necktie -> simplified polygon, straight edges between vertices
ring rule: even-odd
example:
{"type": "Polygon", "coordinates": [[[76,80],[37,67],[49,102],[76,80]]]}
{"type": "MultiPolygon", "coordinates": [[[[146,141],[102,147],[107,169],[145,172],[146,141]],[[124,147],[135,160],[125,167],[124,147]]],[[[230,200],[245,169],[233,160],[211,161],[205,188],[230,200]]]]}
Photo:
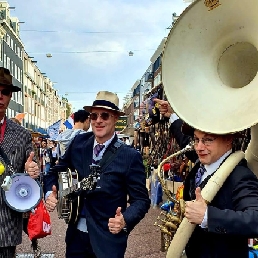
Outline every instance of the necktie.
{"type": "Polygon", "coordinates": [[[201,180],[203,175],[206,170],[203,164],[201,164],[195,176],[195,184],[197,188],[201,183],[201,180]]]}
{"type": "MultiPolygon", "coordinates": [[[[106,146],[102,144],[98,144],[94,147],[93,151],[96,159],[98,157],[100,153],[103,149],[103,148],[106,146]]],[[[98,160],[97,160],[93,159],[92,163],[95,164],[96,164],[100,161],[98,160]]]]}

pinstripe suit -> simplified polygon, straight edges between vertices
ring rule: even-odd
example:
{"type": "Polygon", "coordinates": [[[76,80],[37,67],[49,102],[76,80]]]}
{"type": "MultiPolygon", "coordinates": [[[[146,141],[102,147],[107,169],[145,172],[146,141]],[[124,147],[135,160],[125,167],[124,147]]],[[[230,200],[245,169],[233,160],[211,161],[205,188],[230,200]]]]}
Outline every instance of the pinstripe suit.
{"type": "MultiPolygon", "coordinates": [[[[6,123],[6,127],[3,141],[0,145],[8,157],[15,171],[20,173],[24,172],[24,166],[27,159],[31,151],[33,151],[31,133],[24,128],[19,125],[8,119],[7,119],[6,123]]],[[[22,242],[22,213],[17,212],[9,208],[6,204],[3,198],[3,191],[1,187],[0,194],[0,247],[15,246],[22,242]]],[[[0,176],[0,185],[2,184],[4,179],[8,174],[8,169],[5,165],[6,169],[4,174],[0,176]]],[[[5,163],[1,156],[0,160],[4,165],[5,163]]]]}

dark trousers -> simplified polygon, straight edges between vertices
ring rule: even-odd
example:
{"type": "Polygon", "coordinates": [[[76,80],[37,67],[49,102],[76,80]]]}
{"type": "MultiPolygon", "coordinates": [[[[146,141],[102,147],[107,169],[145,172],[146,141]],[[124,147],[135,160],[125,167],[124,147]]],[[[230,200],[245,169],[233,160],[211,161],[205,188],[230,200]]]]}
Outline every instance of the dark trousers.
{"type": "Polygon", "coordinates": [[[89,237],[88,233],[83,232],[77,229],[75,225],[69,225],[66,234],[66,240],[65,238],[66,244],[66,258],[96,258],[91,246],[89,237]]]}
{"type": "Polygon", "coordinates": [[[0,258],[14,258],[15,256],[15,254],[16,246],[10,246],[8,247],[0,247],[0,258]]]}

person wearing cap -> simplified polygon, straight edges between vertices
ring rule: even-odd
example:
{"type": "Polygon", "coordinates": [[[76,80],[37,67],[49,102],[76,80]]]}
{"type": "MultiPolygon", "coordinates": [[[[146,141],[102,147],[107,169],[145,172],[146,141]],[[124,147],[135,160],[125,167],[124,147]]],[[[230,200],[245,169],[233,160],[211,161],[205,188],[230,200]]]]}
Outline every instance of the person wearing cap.
{"type": "Polygon", "coordinates": [[[115,130],[115,126],[120,116],[125,114],[119,108],[119,100],[116,94],[106,91],[99,91],[95,100],[91,106],[85,106],[84,109],[90,113],[92,132],[77,135],[59,162],[50,172],[46,187],[46,206],[49,211],[53,211],[57,203],[57,195],[56,191],[57,179],[56,173],[59,171],[65,171],[67,167],[74,168],[78,173],[79,181],[90,175],[90,166],[94,164],[101,164],[100,170],[100,176],[97,181],[97,185],[95,189],[91,191],[86,191],[81,194],[81,203],[79,211],[79,218],[74,224],[69,223],[66,235],[66,258],[78,257],[103,258],[109,257],[116,258],[123,258],[126,250],[128,235],[147,213],[150,206],[150,201],[146,184],[146,179],[145,170],[141,154],[134,149],[118,140],[115,130]],[[104,163],[105,156],[113,149],[113,153],[103,165],[101,163],[102,158],[104,163]],[[118,149],[114,150],[118,143],[119,145],[118,149]]]}
{"type": "Polygon", "coordinates": [[[258,181],[255,175],[248,167],[245,159],[241,160],[231,173],[224,183],[211,203],[208,205],[202,197],[201,190],[210,178],[233,151],[233,139],[241,134],[235,134],[217,135],[195,129],[184,123],[175,113],[167,101],[156,99],[154,100],[160,105],[160,113],[170,118],[171,124],[171,128],[181,148],[183,148],[192,140],[194,143],[194,148],[198,158],[195,165],[187,176],[185,180],[183,197],[186,202],[185,215],[189,222],[197,225],[185,248],[186,254],[188,258],[215,257],[235,257],[248,258],[248,238],[258,237],[258,181]]]}
{"type": "MultiPolygon", "coordinates": [[[[35,162],[31,135],[29,131],[6,117],[6,111],[12,97],[12,93],[22,91],[19,87],[13,85],[12,81],[12,77],[9,70],[3,67],[0,67],[0,144],[1,151],[0,158],[0,162],[4,165],[5,169],[0,175],[0,186],[6,177],[12,175],[14,171],[21,173],[25,171],[33,178],[37,178],[39,175],[39,169],[37,163],[35,162]],[[10,162],[12,167],[6,165],[10,162]]],[[[22,233],[23,215],[22,213],[10,208],[5,201],[3,191],[1,188],[0,195],[0,258],[13,258],[15,255],[16,246],[22,243],[22,233]]]]}

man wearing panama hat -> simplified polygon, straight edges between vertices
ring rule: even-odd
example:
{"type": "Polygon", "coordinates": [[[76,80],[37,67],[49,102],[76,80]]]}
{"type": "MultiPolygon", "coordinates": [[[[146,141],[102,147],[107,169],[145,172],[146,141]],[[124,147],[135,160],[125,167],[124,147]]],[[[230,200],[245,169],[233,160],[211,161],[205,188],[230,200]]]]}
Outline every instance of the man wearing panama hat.
{"type": "Polygon", "coordinates": [[[65,171],[67,167],[74,168],[78,171],[79,181],[86,177],[90,174],[90,166],[94,164],[101,166],[100,171],[100,176],[95,190],[84,193],[84,202],[80,204],[79,219],[74,223],[69,223],[66,235],[66,258],[78,257],[103,258],[109,257],[116,258],[123,258],[126,250],[128,235],[137,224],[146,214],[150,206],[150,202],[146,185],[146,177],[141,155],[134,149],[119,141],[115,131],[115,125],[120,115],[124,114],[119,108],[119,100],[116,94],[106,91],[100,91],[91,106],[85,106],[84,109],[90,113],[92,132],[87,133],[76,136],[63,157],[55,167],[50,172],[48,178],[46,187],[47,193],[46,205],[49,211],[53,211],[57,203],[57,199],[56,187],[57,183],[55,175],[57,171],[65,171]],[[126,207],[128,201],[130,206],[126,207]]]}
{"type": "MultiPolygon", "coordinates": [[[[6,176],[13,174],[13,173],[10,167],[5,164],[10,162],[15,172],[20,173],[26,171],[33,178],[37,178],[39,175],[39,169],[37,163],[33,161],[34,157],[32,142],[32,138],[30,132],[21,126],[6,117],[6,111],[12,96],[12,92],[17,92],[21,90],[19,87],[13,85],[12,81],[12,77],[8,69],[0,67],[0,145],[2,154],[0,154],[0,161],[3,165],[4,163],[5,171],[0,174],[0,184],[1,186],[6,176]],[[6,160],[6,156],[10,161],[6,160]]],[[[22,213],[16,211],[10,208],[4,200],[3,190],[1,188],[0,193],[0,258],[13,258],[15,253],[16,245],[20,244],[22,240],[22,213]]]]}

